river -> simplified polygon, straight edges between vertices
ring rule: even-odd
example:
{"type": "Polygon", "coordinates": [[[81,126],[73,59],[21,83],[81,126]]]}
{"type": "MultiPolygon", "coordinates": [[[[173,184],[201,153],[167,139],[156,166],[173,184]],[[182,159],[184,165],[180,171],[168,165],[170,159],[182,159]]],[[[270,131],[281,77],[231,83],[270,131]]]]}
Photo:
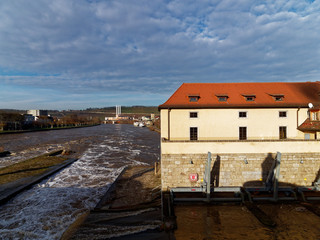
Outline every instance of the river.
{"type": "Polygon", "coordinates": [[[37,155],[63,147],[75,151],[80,160],[29,190],[20,194],[8,203],[0,207],[0,239],[60,239],[64,231],[80,216],[95,206],[125,166],[136,165],[150,165],[159,160],[160,144],[160,135],[145,128],[137,128],[131,125],[102,125],[93,127],[74,129],[6,135],[0,135],[0,145],[6,150],[12,152],[13,156],[1,158],[0,167],[37,155]]]}

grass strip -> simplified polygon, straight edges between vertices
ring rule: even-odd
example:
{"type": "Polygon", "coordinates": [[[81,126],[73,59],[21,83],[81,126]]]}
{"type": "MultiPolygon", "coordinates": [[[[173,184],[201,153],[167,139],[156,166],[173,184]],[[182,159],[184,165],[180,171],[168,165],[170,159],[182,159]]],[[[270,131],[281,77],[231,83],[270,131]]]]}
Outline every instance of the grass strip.
{"type": "Polygon", "coordinates": [[[23,178],[37,176],[44,173],[45,172],[51,167],[62,163],[67,160],[67,158],[62,156],[50,156],[46,154],[23,161],[0,169],[0,184],[4,184],[18,180],[23,178]]]}

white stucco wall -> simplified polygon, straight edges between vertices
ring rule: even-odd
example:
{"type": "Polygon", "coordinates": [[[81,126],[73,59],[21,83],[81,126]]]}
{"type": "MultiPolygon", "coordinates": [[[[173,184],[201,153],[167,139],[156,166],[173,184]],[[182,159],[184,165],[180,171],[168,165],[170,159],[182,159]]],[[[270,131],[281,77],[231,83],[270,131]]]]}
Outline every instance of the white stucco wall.
{"type": "Polygon", "coordinates": [[[170,140],[188,140],[190,127],[198,127],[198,140],[235,140],[239,139],[239,127],[247,127],[247,139],[263,140],[272,139],[279,139],[279,126],[287,126],[287,138],[292,139],[304,139],[304,134],[297,130],[297,126],[304,122],[307,117],[307,108],[302,109],[292,108],[282,109],[278,108],[254,109],[174,109],[170,110],[164,109],[161,110],[161,138],[170,138],[170,140]],[[239,111],[247,112],[247,118],[239,118],[239,111]],[[278,115],[281,110],[287,112],[287,117],[282,118],[278,115]],[[198,118],[190,118],[190,112],[198,112],[198,118]]]}
{"type": "Polygon", "coordinates": [[[209,151],[214,154],[232,153],[273,153],[277,152],[292,153],[318,153],[320,150],[320,140],[312,140],[308,141],[303,140],[299,141],[224,141],[192,142],[188,141],[184,142],[161,142],[161,154],[205,154],[209,151]]]}

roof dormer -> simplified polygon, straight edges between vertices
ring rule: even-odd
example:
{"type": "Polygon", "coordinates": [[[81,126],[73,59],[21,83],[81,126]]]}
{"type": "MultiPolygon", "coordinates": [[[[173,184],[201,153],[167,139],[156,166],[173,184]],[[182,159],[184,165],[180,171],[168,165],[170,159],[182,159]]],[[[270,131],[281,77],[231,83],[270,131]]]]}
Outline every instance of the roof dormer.
{"type": "Polygon", "coordinates": [[[245,99],[247,102],[254,102],[256,98],[256,95],[254,94],[242,94],[242,95],[245,99]]]}
{"type": "Polygon", "coordinates": [[[217,94],[214,96],[216,96],[219,102],[227,102],[227,101],[229,97],[227,94],[217,94]]]}
{"type": "Polygon", "coordinates": [[[272,97],[273,97],[274,100],[278,102],[281,101],[285,100],[284,99],[284,94],[268,94],[272,97]]]}
{"type": "Polygon", "coordinates": [[[310,109],[309,110],[309,117],[310,121],[320,121],[320,109],[318,108],[312,108],[310,109]]]}
{"type": "Polygon", "coordinates": [[[190,94],[188,95],[189,101],[190,102],[198,102],[200,98],[200,94],[190,94]]]}

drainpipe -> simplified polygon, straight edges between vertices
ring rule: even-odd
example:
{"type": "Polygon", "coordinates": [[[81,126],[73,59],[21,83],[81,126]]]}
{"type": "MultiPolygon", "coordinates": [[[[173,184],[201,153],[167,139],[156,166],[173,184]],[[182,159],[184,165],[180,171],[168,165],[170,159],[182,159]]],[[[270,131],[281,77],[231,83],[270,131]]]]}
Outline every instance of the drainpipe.
{"type": "Polygon", "coordinates": [[[299,126],[299,114],[300,106],[297,111],[297,129],[299,126]]]}
{"type": "Polygon", "coordinates": [[[168,112],[168,139],[170,142],[170,114],[171,110],[169,107],[168,112]]]}

